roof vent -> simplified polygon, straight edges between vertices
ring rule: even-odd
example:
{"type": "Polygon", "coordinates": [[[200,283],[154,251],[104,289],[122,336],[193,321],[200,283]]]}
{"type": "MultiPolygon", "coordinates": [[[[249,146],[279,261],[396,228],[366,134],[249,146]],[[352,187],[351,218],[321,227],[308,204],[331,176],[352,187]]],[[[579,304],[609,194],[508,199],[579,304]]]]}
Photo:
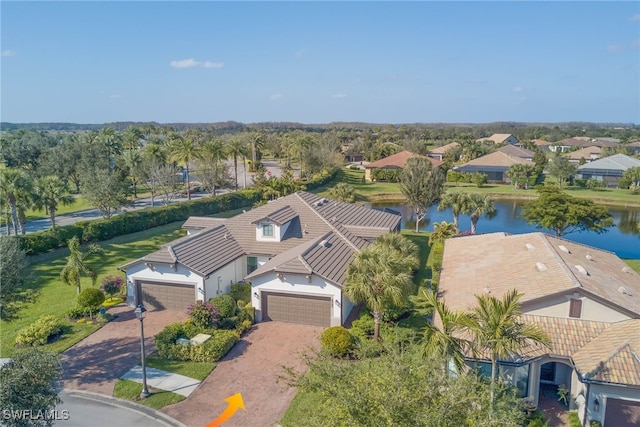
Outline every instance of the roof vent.
{"type": "Polygon", "coordinates": [[[529,243],[526,243],[525,246],[528,250],[532,250],[535,249],[534,245],[529,243]]]}
{"type": "Polygon", "coordinates": [[[225,233],[223,237],[226,241],[230,236],[229,233],[225,233]]]}
{"type": "Polygon", "coordinates": [[[487,286],[486,285],[483,289],[483,292],[486,294],[490,294],[491,292],[490,288],[487,286]]]}
{"type": "Polygon", "coordinates": [[[630,267],[626,267],[626,266],[622,268],[622,272],[625,273],[631,273],[631,269],[630,267]]]}
{"type": "Polygon", "coordinates": [[[588,260],[593,261],[594,259],[588,252],[585,257],[588,260]]]}
{"type": "Polygon", "coordinates": [[[583,266],[579,265],[575,265],[574,267],[582,274],[585,275],[589,275],[587,271],[583,266]]]}
{"type": "Polygon", "coordinates": [[[547,268],[545,264],[540,262],[537,262],[536,265],[536,267],[540,272],[547,271],[547,268]]]}
{"type": "Polygon", "coordinates": [[[618,292],[624,295],[632,296],[631,295],[623,286],[621,286],[617,289],[618,291],[618,292]]]}
{"type": "Polygon", "coordinates": [[[326,198],[324,198],[320,201],[322,201],[322,203],[327,203],[330,201],[326,198]]]}
{"type": "Polygon", "coordinates": [[[315,202],[312,204],[316,207],[322,206],[323,203],[322,200],[319,200],[315,202]]]}
{"type": "Polygon", "coordinates": [[[560,250],[566,253],[571,253],[570,251],[567,247],[563,245],[560,245],[558,246],[560,250]]]}
{"type": "Polygon", "coordinates": [[[319,246],[325,247],[326,248],[330,246],[330,244],[326,239],[322,239],[324,240],[320,241],[319,246]]]}

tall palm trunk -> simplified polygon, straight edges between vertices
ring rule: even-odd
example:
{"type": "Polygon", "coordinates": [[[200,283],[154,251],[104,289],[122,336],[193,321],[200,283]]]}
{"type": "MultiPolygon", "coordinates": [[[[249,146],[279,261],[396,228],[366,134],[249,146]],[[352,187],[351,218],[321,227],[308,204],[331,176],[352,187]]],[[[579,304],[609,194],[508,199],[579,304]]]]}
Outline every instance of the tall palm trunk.
{"type": "Polygon", "coordinates": [[[246,189],[247,184],[246,163],[246,158],[243,154],[242,159],[243,157],[243,171],[244,175],[243,182],[243,189],[246,189]]]}
{"type": "Polygon", "coordinates": [[[382,314],[380,310],[375,310],[373,311],[374,323],[374,338],[377,342],[380,338],[380,327],[382,314]]]}
{"type": "Polygon", "coordinates": [[[471,216],[471,234],[476,234],[477,224],[479,217],[475,216],[471,216]]]}
{"type": "Polygon", "coordinates": [[[235,190],[238,191],[238,180],[237,161],[237,155],[234,154],[234,164],[235,182],[235,190]]]}
{"type": "Polygon", "coordinates": [[[492,354],[491,362],[492,366],[491,374],[490,389],[490,400],[491,404],[490,406],[489,417],[492,418],[495,398],[495,385],[497,373],[497,361],[495,355],[492,354]]]}
{"type": "Polygon", "coordinates": [[[9,199],[10,208],[11,212],[11,218],[14,231],[14,235],[18,235],[18,231],[19,223],[18,219],[17,210],[16,200],[14,196],[10,196],[9,199]]]}
{"type": "Polygon", "coordinates": [[[187,194],[189,202],[191,200],[190,183],[190,177],[188,161],[186,163],[185,161],[185,165],[187,185],[187,194]]]}
{"type": "Polygon", "coordinates": [[[56,224],[55,220],[56,216],[56,210],[55,206],[51,205],[50,207],[49,205],[50,219],[51,219],[52,229],[55,230],[56,228],[56,224]]]}

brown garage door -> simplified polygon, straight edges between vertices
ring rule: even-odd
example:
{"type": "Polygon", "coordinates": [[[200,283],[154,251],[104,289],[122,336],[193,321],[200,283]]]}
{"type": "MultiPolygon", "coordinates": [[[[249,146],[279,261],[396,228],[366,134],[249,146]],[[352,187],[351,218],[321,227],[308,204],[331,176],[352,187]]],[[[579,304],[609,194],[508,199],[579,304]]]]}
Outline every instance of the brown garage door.
{"type": "Polygon", "coordinates": [[[163,283],[153,282],[155,283],[143,282],[141,286],[144,304],[147,309],[165,309],[182,311],[186,311],[188,305],[195,302],[195,292],[194,285],[189,284],[163,283]]]}
{"type": "Polygon", "coordinates": [[[263,320],[272,320],[293,323],[327,327],[331,326],[331,298],[327,297],[270,293],[262,292],[262,299],[263,320]]]}
{"type": "Polygon", "coordinates": [[[605,427],[636,427],[640,425],[640,402],[620,399],[607,398],[605,421],[605,427]]]}

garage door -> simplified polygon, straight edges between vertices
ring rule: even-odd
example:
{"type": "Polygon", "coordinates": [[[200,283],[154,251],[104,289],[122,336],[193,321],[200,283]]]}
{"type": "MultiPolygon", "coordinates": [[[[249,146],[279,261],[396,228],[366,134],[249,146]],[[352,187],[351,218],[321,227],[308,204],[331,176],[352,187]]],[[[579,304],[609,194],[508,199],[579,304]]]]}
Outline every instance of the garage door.
{"type": "Polygon", "coordinates": [[[636,427],[640,425],[640,402],[631,401],[620,399],[607,398],[605,418],[605,427],[636,427]]]}
{"type": "Polygon", "coordinates": [[[182,311],[186,311],[188,305],[194,303],[195,299],[195,292],[194,285],[186,284],[147,282],[143,282],[141,286],[144,304],[147,309],[165,309],[182,311]]]}
{"type": "Polygon", "coordinates": [[[331,326],[331,298],[327,297],[296,295],[275,293],[268,293],[262,292],[262,302],[263,320],[272,320],[293,323],[327,327],[331,326]]]}

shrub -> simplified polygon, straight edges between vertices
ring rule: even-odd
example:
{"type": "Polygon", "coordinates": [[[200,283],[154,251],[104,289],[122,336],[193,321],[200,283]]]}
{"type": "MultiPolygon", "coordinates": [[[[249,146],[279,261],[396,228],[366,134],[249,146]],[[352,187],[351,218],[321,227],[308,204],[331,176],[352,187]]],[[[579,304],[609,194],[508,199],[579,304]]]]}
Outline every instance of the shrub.
{"type": "Polygon", "coordinates": [[[205,329],[196,327],[192,324],[182,323],[176,323],[166,326],[155,338],[155,343],[159,355],[164,358],[174,360],[205,362],[215,362],[222,358],[233,346],[239,339],[239,333],[236,331],[205,329]],[[211,334],[211,338],[203,344],[196,346],[176,344],[176,341],[180,338],[190,339],[199,333],[211,334]]]}
{"type": "Polygon", "coordinates": [[[123,298],[117,297],[113,297],[109,299],[102,303],[102,307],[107,308],[109,308],[117,305],[123,302],[124,300],[123,298]]]}
{"type": "Polygon", "coordinates": [[[321,335],[321,344],[323,349],[335,356],[342,357],[347,355],[352,349],[354,345],[354,338],[348,330],[341,326],[336,326],[325,329],[321,335]]]}
{"type": "Polygon", "coordinates": [[[606,186],[606,184],[602,181],[595,179],[591,179],[587,180],[586,183],[587,188],[594,190],[603,190],[606,186]]]}
{"type": "Polygon", "coordinates": [[[218,311],[219,318],[226,318],[234,316],[236,314],[237,306],[235,299],[229,294],[225,294],[212,298],[209,300],[218,311]]]}
{"type": "Polygon", "coordinates": [[[396,321],[402,317],[413,307],[411,302],[407,300],[403,305],[397,307],[393,306],[389,306],[384,309],[381,314],[382,321],[387,322],[391,322],[396,321]]]}
{"type": "Polygon", "coordinates": [[[620,189],[629,189],[630,186],[632,182],[628,179],[623,177],[619,179],[617,187],[620,189]]]}
{"type": "Polygon", "coordinates": [[[594,420],[590,420],[590,427],[602,427],[602,423],[600,421],[594,420]]]}
{"type": "Polygon", "coordinates": [[[231,285],[230,294],[233,297],[235,301],[239,302],[240,301],[251,301],[251,283],[238,283],[231,285]]]}
{"type": "Polygon", "coordinates": [[[361,359],[372,358],[380,356],[383,353],[384,349],[383,345],[380,341],[366,337],[357,338],[354,346],[353,353],[357,359],[361,359]]]}
{"type": "Polygon", "coordinates": [[[359,331],[362,331],[363,335],[368,336],[373,335],[374,331],[374,320],[372,316],[367,313],[363,313],[360,317],[352,322],[352,333],[357,333],[353,331],[355,329],[359,331]]]}
{"type": "Polygon", "coordinates": [[[108,313],[99,313],[96,317],[96,322],[101,323],[107,323],[113,319],[115,317],[114,316],[108,313]]]}
{"type": "Polygon", "coordinates": [[[473,174],[472,175],[472,182],[479,188],[483,187],[488,181],[488,179],[487,175],[483,173],[478,172],[473,174]]]}
{"type": "Polygon", "coordinates": [[[78,305],[85,308],[89,310],[89,316],[92,317],[93,312],[98,311],[101,305],[105,300],[104,292],[100,289],[94,288],[86,288],[80,292],[77,298],[78,305]]]}
{"type": "Polygon", "coordinates": [[[16,338],[16,344],[26,346],[34,346],[47,344],[49,338],[62,332],[63,321],[51,315],[40,317],[40,319],[20,330],[16,338]]]}
{"type": "Polygon", "coordinates": [[[577,412],[571,410],[568,414],[568,418],[570,427],[582,427],[582,423],[581,423],[577,412]]]}
{"type": "Polygon", "coordinates": [[[111,298],[117,294],[121,292],[124,284],[124,279],[118,276],[112,276],[110,275],[103,278],[101,284],[101,288],[104,292],[106,294],[111,298]]]}
{"type": "Polygon", "coordinates": [[[88,315],[89,315],[89,309],[78,304],[76,304],[76,305],[68,309],[66,313],[69,318],[72,319],[80,319],[88,315]]]}
{"type": "Polygon", "coordinates": [[[234,330],[238,327],[239,321],[238,317],[234,316],[233,317],[221,318],[218,320],[217,325],[219,329],[228,330],[234,330]]]}
{"type": "Polygon", "coordinates": [[[215,319],[219,314],[217,309],[210,303],[206,303],[202,301],[198,301],[188,306],[187,313],[193,325],[200,328],[211,328],[215,319]]]}

